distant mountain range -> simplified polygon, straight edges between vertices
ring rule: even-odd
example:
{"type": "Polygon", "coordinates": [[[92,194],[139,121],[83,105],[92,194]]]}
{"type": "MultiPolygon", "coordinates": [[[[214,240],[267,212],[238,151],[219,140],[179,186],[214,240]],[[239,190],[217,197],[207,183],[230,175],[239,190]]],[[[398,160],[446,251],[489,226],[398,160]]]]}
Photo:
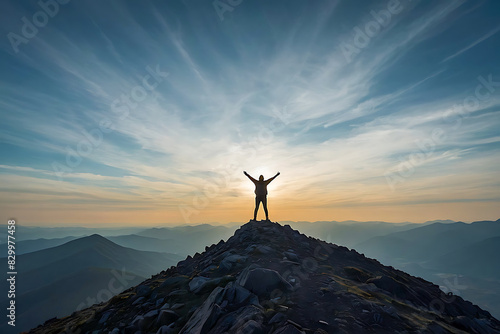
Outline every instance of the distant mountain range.
{"type": "MultiPolygon", "coordinates": [[[[114,295],[156,273],[175,264],[182,258],[178,255],[154,252],[140,251],[118,245],[99,235],[93,235],[72,240],[61,245],[17,256],[16,260],[17,266],[16,299],[18,319],[22,319],[17,323],[16,330],[26,330],[51,317],[67,315],[79,308],[87,307],[93,303],[105,301],[114,295]]],[[[0,332],[5,333],[8,328],[3,318],[0,327],[0,332]]],[[[0,285],[3,291],[8,291],[5,280],[0,285]]]]}
{"type": "MultiPolygon", "coordinates": [[[[204,251],[206,245],[215,244],[230,237],[239,225],[235,223],[228,225],[203,225],[152,228],[102,229],[107,238],[91,234],[101,230],[90,228],[61,228],[23,227],[18,230],[17,237],[24,236],[16,245],[19,268],[19,305],[31,305],[21,310],[24,320],[27,316],[33,326],[50,317],[69,314],[80,304],[88,305],[87,298],[97,300],[110,297],[107,286],[112,281],[123,289],[138,283],[149,276],[167,268],[186,256],[204,251]],[[117,284],[117,276],[131,278],[126,284],[117,284]],[[96,298],[100,290],[102,298],[96,298]]],[[[308,235],[354,249],[385,264],[424,278],[442,286],[443,290],[456,293],[478,304],[500,318],[500,263],[497,256],[500,250],[500,220],[466,223],[447,220],[439,220],[418,224],[410,223],[364,222],[350,221],[284,222],[308,235]]]]}
{"type": "Polygon", "coordinates": [[[445,289],[461,295],[488,309],[494,315],[500,318],[500,260],[498,256],[500,252],[500,219],[496,221],[479,221],[468,224],[462,222],[448,223],[436,223],[371,238],[352,247],[370,257],[375,258],[386,265],[390,265],[439,284],[445,289]]]}
{"type": "MultiPolygon", "coordinates": [[[[124,230],[124,232],[134,231],[134,234],[119,234],[117,229],[103,229],[104,234],[109,234],[106,238],[122,246],[140,250],[177,254],[182,257],[202,251],[207,243],[215,243],[223,239],[227,239],[233,233],[237,226],[217,226],[206,224],[200,225],[142,229],[135,229],[129,228],[124,230]]],[[[74,228],[55,228],[57,232],[54,232],[54,228],[36,227],[22,227],[18,232],[16,236],[25,236],[19,239],[16,244],[16,254],[20,255],[40,250],[51,247],[55,247],[80,237],[90,235],[81,233],[96,232],[103,235],[98,229],[74,228]],[[28,229],[28,235],[35,238],[27,241],[25,234],[25,229],[28,229]],[[53,238],[45,238],[49,235],[53,235],[53,238]],[[68,235],[65,233],[77,233],[73,235],[68,235]],[[39,237],[44,235],[44,239],[39,237]]],[[[2,240],[6,240],[5,236],[2,240]]]]}
{"type": "Polygon", "coordinates": [[[88,308],[61,319],[53,319],[30,331],[34,334],[59,333],[177,333],[181,334],[256,333],[290,334],[327,333],[500,333],[500,323],[490,313],[454,294],[445,294],[437,285],[384,265],[353,250],[304,235],[288,226],[266,221],[251,221],[240,228],[227,240],[206,247],[205,251],[186,259],[116,296],[108,302],[88,308]]]}

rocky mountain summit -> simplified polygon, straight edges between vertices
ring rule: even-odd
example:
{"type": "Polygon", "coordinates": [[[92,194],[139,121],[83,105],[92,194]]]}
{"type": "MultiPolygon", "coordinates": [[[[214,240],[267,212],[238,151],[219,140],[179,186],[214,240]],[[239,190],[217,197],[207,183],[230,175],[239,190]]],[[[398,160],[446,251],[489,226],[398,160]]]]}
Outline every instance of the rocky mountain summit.
{"type": "Polygon", "coordinates": [[[107,302],[96,305],[61,319],[51,319],[29,333],[190,333],[274,333],[278,334],[323,333],[500,333],[500,323],[487,312],[458,296],[443,293],[437,285],[384,265],[352,250],[303,235],[289,226],[267,221],[251,221],[237,230],[229,239],[207,247],[203,253],[189,256],[178,264],[115,296],[107,302]]]}

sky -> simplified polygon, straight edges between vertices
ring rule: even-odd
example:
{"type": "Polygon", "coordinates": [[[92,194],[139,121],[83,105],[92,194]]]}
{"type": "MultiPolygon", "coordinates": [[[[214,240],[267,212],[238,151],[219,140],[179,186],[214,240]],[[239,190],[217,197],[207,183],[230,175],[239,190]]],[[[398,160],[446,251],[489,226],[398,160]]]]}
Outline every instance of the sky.
{"type": "Polygon", "coordinates": [[[381,220],[391,222],[422,222],[439,218],[467,221],[500,219],[500,5],[497,1],[394,1],[283,1],[245,0],[125,1],[87,2],[46,0],[27,2],[9,0],[1,3],[0,25],[3,37],[0,46],[0,219],[15,218],[19,224],[47,226],[122,226],[244,222],[252,217],[254,205],[253,185],[242,173],[269,178],[282,172],[269,186],[268,204],[272,221],[289,220],[381,220]]]}

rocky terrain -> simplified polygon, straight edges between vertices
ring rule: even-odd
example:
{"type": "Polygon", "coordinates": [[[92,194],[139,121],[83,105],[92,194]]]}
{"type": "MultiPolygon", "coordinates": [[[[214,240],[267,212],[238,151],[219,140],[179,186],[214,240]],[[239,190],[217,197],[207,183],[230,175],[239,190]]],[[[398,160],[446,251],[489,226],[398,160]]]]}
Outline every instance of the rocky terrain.
{"type": "Polygon", "coordinates": [[[278,333],[486,333],[500,333],[500,323],[487,312],[458,296],[443,293],[437,285],[382,264],[355,251],[303,235],[289,226],[267,221],[252,221],[242,226],[230,239],[207,247],[203,253],[189,256],[178,264],[123,292],[105,303],[96,305],[61,319],[51,319],[29,333],[278,333]]]}

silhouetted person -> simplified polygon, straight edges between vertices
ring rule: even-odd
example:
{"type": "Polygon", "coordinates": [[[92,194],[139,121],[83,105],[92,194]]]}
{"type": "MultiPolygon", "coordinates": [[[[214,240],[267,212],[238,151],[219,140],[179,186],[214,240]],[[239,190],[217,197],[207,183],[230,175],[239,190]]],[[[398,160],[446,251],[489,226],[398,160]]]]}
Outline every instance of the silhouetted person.
{"type": "Polygon", "coordinates": [[[280,174],[279,172],[273,177],[265,181],[263,175],[260,175],[259,180],[257,180],[252,177],[244,170],[244,174],[255,184],[255,192],[256,196],[255,201],[254,220],[256,220],[258,209],[261,201],[262,202],[266,217],[266,220],[269,220],[268,212],[267,207],[267,185],[276,178],[280,174]]]}

